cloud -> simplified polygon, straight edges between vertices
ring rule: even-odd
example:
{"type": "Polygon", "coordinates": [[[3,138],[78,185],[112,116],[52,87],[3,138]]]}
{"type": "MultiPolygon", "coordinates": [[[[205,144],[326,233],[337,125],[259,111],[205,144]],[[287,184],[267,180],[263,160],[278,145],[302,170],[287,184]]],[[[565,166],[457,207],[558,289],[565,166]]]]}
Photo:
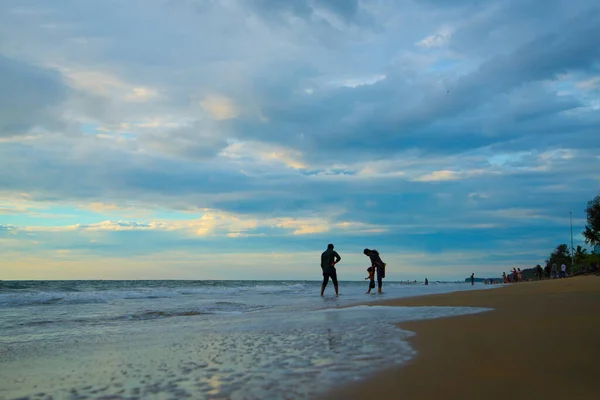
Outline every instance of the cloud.
{"type": "Polygon", "coordinates": [[[12,231],[16,229],[16,227],[12,225],[2,224],[0,226],[0,231],[2,231],[7,232],[12,231]]]}
{"type": "Polygon", "coordinates": [[[426,48],[439,47],[443,46],[450,40],[452,33],[452,29],[448,27],[443,27],[440,31],[421,40],[416,43],[416,45],[422,47],[426,48]]]}
{"type": "Polygon", "coordinates": [[[433,181],[437,181],[454,180],[459,179],[458,173],[454,171],[442,170],[438,171],[435,171],[429,174],[427,174],[414,180],[419,181],[428,182],[433,181]]]}
{"type": "Polygon", "coordinates": [[[204,209],[200,217],[181,220],[172,219],[143,222],[122,220],[114,221],[109,220],[87,224],[77,224],[62,226],[53,225],[17,227],[10,225],[2,225],[2,230],[11,231],[16,229],[29,232],[66,232],[75,231],[90,232],[147,230],[164,231],[180,231],[195,236],[221,236],[238,237],[263,236],[266,234],[255,231],[266,228],[271,230],[270,235],[275,235],[279,233],[271,231],[275,228],[282,230],[278,235],[305,235],[325,233],[331,231],[340,231],[348,233],[359,232],[363,234],[385,232],[384,228],[372,224],[349,221],[342,221],[336,222],[324,217],[275,217],[258,219],[252,216],[229,213],[204,209]]]}
{"type": "Polygon", "coordinates": [[[236,162],[242,165],[246,164],[249,159],[257,163],[269,164],[273,162],[278,164],[282,164],[293,169],[306,169],[307,165],[302,162],[303,154],[293,149],[275,145],[253,141],[242,142],[238,141],[232,143],[220,152],[220,155],[234,163],[236,162]]]}
{"type": "Polygon", "coordinates": [[[581,226],[585,202],[597,193],[600,110],[598,99],[600,12],[594,1],[553,0],[542,4],[529,1],[373,2],[318,0],[279,1],[263,0],[218,2],[151,0],[138,2],[62,1],[31,0],[25,5],[9,0],[0,4],[0,210],[3,246],[15,257],[43,255],[87,262],[91,271],[99,268],[93,257],[142,260],[159,277],[160,267],[146,255],[183,254],[194,260],[210,252],[300,254],[307,263],[330,240],[349,253],[369,245],[390,254],[411,273],[425,267],[448,276],[438,265],[451,256],[456,270],[461,262],[500,268],[506,264],[539,262],[569,231],[568,211],[581,226]],[[490,257],[476,251],[485,247],[490,257]]]}
{"type": "Polygon", "coordinates": [[[122,210],[122,208],[115,204],[105,204],[101,202],[94,202],[84,207],[88,208],[93,211],[99,213],[112,212],[122,210]]]}
{"type": "Polygon", "coordinates": [[[285,14],[309,20],[314,19],[321,20],[330,24],[336,24],[331,18],[338,18],[344,21],[352,21],[358,14],[360,6],[358,0],[351,0],[340,2],[333,0],[317,0],[313,1],[305,0],[295,0],[287,2],[279,2],[275,0],[250,0],[250,5],[262,15],[268,16],[285,14]]]}
{"type": "Polygon", "coordinates": [[[68,90],[57,72],[15,59],[0,54],[0,138],[5,137],[27,135],[32,128],[51,129],[61,126],[60,119],[57,114],[57,108],[66,98],[68,90]]]}
{"type": "Polygon", "coordinates": [[[585,80],[578,83],[577,86],[582,89],[591,90],[595,89],[600,86],[600,76],[599,76],[589,79],[585,80]]]}
{"type": "Polygon", "coordinates": [[[107,72],[90,70],[75,70],[67,68],[61,68],[60,70],[66,81],[76,89],[86,91],[93,95],[105,97],[119,97],[131,102],[145,102],[157,96],[157,90],[150,88],[141,86],[137,87],[127,83],[115,76],[107,72]]]}
{"type": "Polygon", "coordinates": [[[210,95],[203,99],[200,104],[202,108],[209,112],[212,117],[218,120],[224,120],[228,119],[235,118],[239,115],[237,108],[233,103],[231,99],[223,96],[214,95],[210,95]]]}

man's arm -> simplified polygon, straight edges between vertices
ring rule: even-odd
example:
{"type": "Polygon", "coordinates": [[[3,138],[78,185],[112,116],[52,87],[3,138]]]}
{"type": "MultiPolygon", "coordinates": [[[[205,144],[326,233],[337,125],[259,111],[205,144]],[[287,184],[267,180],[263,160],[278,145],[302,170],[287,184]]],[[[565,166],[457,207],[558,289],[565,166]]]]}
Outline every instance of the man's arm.
{"type": "Polygon", "coordinates": [[[334,251],[334,264],[337,264],[340,260],[341,262],[341,258],[338,253],[334,251]]]}

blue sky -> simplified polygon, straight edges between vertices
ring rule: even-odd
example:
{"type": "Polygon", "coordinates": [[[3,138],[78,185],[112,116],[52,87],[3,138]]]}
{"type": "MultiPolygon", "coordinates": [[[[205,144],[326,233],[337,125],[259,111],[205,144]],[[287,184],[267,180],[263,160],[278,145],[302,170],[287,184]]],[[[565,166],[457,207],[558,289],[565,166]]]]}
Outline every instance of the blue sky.
{"type": "Polygon", "coordinates": [[[320,279],[319,254],[332,241],[344,259],[338,268],[341,279],[363,279],[367,265],[362,248],[377,248],[389,266],[389,279],[461,279],[473,272],[479,276],[496,276],[513,267],[529,267],[542,262],[557,244],[570,241],[569,214],[572,210],[576,245],[581,244],[586,202],[600,191],[600,10],[596,1],[460,0],[395,1],[387,0],[220,0],[87,0],[8,0],[0,2],[0,243],[2,279],[320,279]]]}

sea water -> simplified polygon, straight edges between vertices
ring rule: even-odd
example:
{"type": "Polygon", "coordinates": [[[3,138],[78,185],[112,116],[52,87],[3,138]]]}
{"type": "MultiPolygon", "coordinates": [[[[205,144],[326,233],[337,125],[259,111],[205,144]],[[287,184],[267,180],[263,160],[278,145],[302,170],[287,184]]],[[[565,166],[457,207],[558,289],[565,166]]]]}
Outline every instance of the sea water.
{"type": "Polygon", "coordinates": [[[462,283],[432,282],[428,285],[385,282],[383,295],[366,295],[367,282],[340,282],[340,297],[333,296],[333,287],[328,287],[325,298],[319,296],[320,282],[304,281],[9,281],[0,283],[0,400],[27,397],[34,399],[171,399],[175,398],[212,399],[289,399],[309,398],[344,383],[363,378],[378,369],[402,363],[416,355],[405,339],[413,333],[397,329],[396,322],[481,312],[487,309],[456,307],[388,307],[367,305],[374,300],[486,288],[462,283]]]}

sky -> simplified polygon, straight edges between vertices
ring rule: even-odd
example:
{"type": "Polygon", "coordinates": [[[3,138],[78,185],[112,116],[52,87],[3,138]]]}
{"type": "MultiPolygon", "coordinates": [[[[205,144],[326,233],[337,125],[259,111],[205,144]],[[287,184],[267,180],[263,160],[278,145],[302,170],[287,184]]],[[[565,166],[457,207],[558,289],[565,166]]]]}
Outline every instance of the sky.
{"type": "Polygon", "coordinates": [[[369,263],[362,249],[377,248],[387,264],[387,280],[425,279],[462,280],[473,272],[479,277],[498,276],[514,267],[527,268],[543,262],[557,244],[570,242],[570,211],[575,245],[584,245],[585,206],[600,190],[600,8],[596,0],[128,0],[2,0],[0,10],[0,279],[320,279],[320,254],[331,242],[343,258],[337,270],[341,280],[363,280],[369,263]]]}

